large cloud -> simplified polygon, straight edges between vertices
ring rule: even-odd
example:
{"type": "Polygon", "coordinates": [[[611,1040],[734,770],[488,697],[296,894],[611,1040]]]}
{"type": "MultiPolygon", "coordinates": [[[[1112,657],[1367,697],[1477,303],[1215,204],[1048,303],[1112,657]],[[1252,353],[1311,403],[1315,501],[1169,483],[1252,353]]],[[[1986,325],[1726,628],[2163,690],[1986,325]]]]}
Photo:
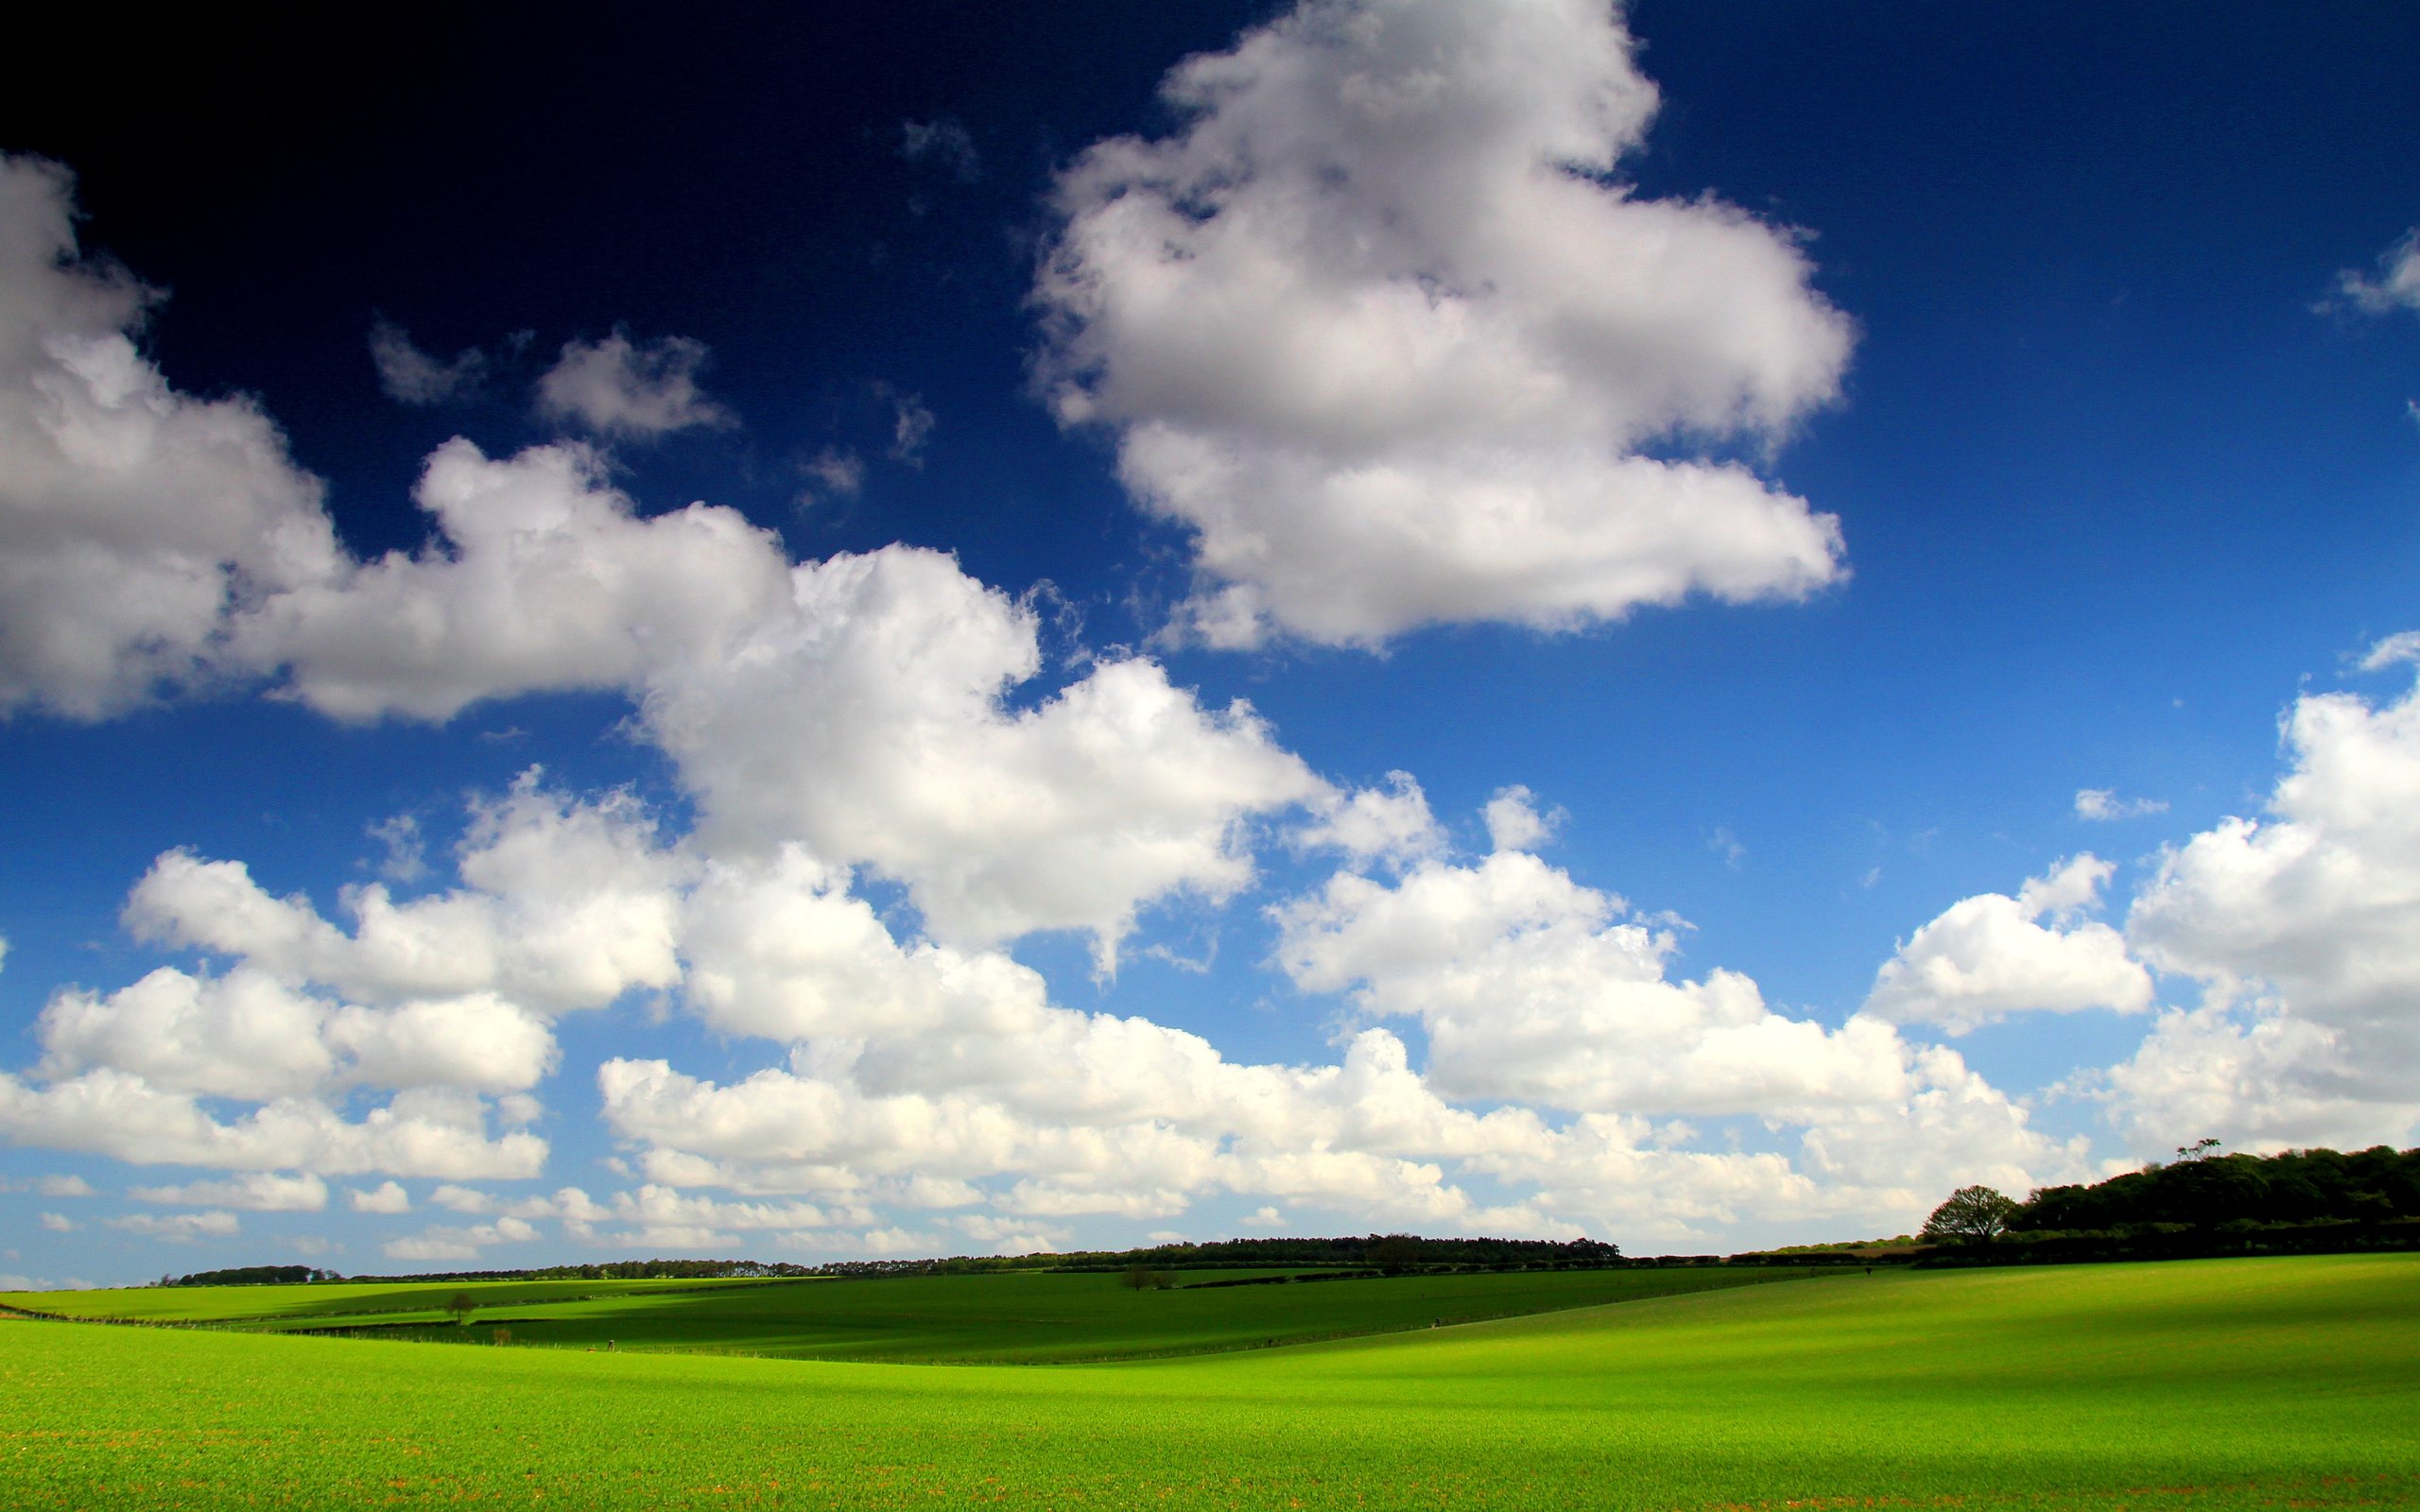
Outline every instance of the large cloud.
{"type": "MultiPolygon", "coordinates": [[[[2127,935],[2138,954],[2158,968],[2199,979],[2205,990],[2198,1007],[2164,1015],[2136,1057],[2109,1074],[2118,1114],[2147,1150],[2163,1150],[2206,1133],[2247,1144],[2409,1142],[2420,1119],[2420,698],[2409,693],[2379,704],[2349,693],[2310,694],[2295,701],[2285,724],[2292,768],[2275,784],[2266,819],[2235,816],[2169,850],[2130,911],[2127,935]]],[[[2407,634],[2382,643],[2368,663],[2373,671],[2411,657],[2420,641],[2407,634]]]]}
{"type": "Polygon", "coordinates": [[[1641,200],[1612,176],[1642,140],[1657,99],[1617,19],[1591,0],[1308,0],[1289,14],[1172,72],[1162,93],[1186,122],[1174,137],[1097,143],[1060,177],[1055,204],[1064,222],[1036,281],[1048,338],[1041,374],[1060,419],[1115,429],[1121,477],[1141,505],[1192,531],[1200,580],[1190,628],[1216,643],[1247,644],[1274,627],[1324,642],[1371,643],[1423,622],[1494,619],[1565,627],[1701,592],[1734,600],[1806,594],[1840,574],[1837,524],[1736,465],[1649,457],[1640,449],[1654,438],[1774,437],[1836,392],[1850,343],[1847,322],[1808,288],[1808,264],[1790,236],[1715,199],[1641,200]]]}
{"type": "Polygon", "coordinates": [[[489,1137],[486,1111],[476,1097],[430,1090],[404,1092],[351,1122],[325,1101],[282,1097],[231,1120],[220,1120],[193,1094],[156,1088],[140,1075],[103,1067],[38,1088],[0,1072],[0,1136],[15,1143],[89,1152],[136,1163],[165,1163],[255,1171],[288,1170],[332,1175],[373,1173],[458,1179],[529,1177],[544,1168],[545,1141],[522,1130],[489,1137]]]}
{"type": "Polygon", "coordinates": [[[174,392],[134,344],[154,295],[114,266],[78,260],[68,175],[39,160],[0,156],[0,712],[35,705],[76,718],[98,718],[215,675],[230,610],[333,575],[341,558],[315,479],[292,465],[280,432],[248,398],[200,401],[174,392]]]}
{"type": "Polygon", "coordinates": [[[249,616],[239,641],[258,664],[289,666],[292,695],[342,718],[398,713],[441,719],[476,698],[550,688],[624,688],[639,700],[645,730],[673,757],[702,808],[701,843],[743,850],[796,838],[837,864],[868,863],[906,884],[936,933],[978,945],[1044,928],[1090,930],[1107,957],[1142,906],[1179,889],[1223,899],[1253,875],[1242,826],[1248,816],[1320,795],[1324,787],[1241,703],[1207,710],[1149,660],[1110,660],[1031,707],[1011,708],[1010,695],[1043,673],[1037,620],[1031,610],[967,576],[947,555],[901,546],[791,566],[775,538],[729,509],[699,506],[648,519],[604,482],[599,459],[577,448],[548,447],[493,461],[459,440],[433,455],[419,494],[444,539],[415,558],[395,555],[249,616]]]}
{"type": "MultiPolygon", "coordinates": [[[[1031,687],[1045,673],[1035,613],[936,553],[901,547],[801,565],[735,510],[700,505],[648,517],[606,482],[607,458],[571,442],[493,460],[458,438],[430,455],[416,495],[434,529],[424,549],[355,562],[337,546],[313,480],[292,468],[276,430],[246,401],[198,402],[174,393],[130,342],[148,296],[126,279],[75,262],[66,177],[44,164],[0,160],[0,710],[29,702],[92,717],[210,676],[282,679],[276,691],[340,719],[445,719],[479,700],[573,689],[626,692],[700,803],[706,843],[749,850],[800,839],[835,865],[868,864],[907,885],[934,932],[978,945],[1045,928],[1093,933],[1105,966],[1139,911],[1175,892],[1226,898],[1253,876],[1247,821],[1325,791],[1242,703],[1207,709],[1149,660],[1110,659],[1054,691],[1031,687]]],[[[690,382],[699,353],[680,344],[641,349],[621,338],[569,350],[545,388],[557,409],[612,432],[650,434],[717,418],[690,382]]],[[[415,928],[456,946],[469,939],[442,905],[391,920],[374,890],[360,896],[362,961],[415,928]]],[[[575,996],[595,973],[562,954],[548,965],[575,996]]],[[[527,943],[544,932],[525,918],[504,933],[527,943]]],[[[641,926],[630,948],[654,949],[661,932],[641,926]]],[[[421,953],[437,975],[446,951],[421,953]]]]}
{"type": "Polygon", "coordinates": [[[675,946],[683,863],[655,845],[652,825],[620,794],[579,804],[544,790],[531,774],[502,799],[477,803],[457,866],[465,886],[400,903],[376,884],[346,892],[354,930],[339,930],[302,897],[276,898],[258,887],[242,863],[203,861],[181,850],[164,855],[134,888],[125,918],[136,936],[163,945],[194,947],[233,963],[220,970],[164,967],[112,993],[69,988],[55,994],[35,1026],[43,1049],[32,1084],[0,1074],[0,1126],[16,1142],[107,1153],[128,1160],[338,1174],[531,1177],[544,1163],[545,1142],[517,1129],[490,1139],[491,1096],[508,1123],[524,1123],[534,1107],[524,1094],[553,1070],[559,1051],[547,1019],[680,979],[675,946]],[[343,1108],[371,1088],[397,1094],[352,1120],[343,1108]],[[228,1121],[210,1103],[255,1104],[228,1121]]]}
{"type": "MultiPolygon", "coordinates": [[[[1682,1238],[1746,1221],[1831,1218],[1907,1226],[1947,1185],[1986,1178],[2016,1186],[2081,1172],[2081,1147],[2042,1138],[2020,1108],[1945,1051],[1919,1051],[1872,1018],[1834,1030],[1770,1012],[1746,978],[1718,971],[1701,984],[1664,980],[1671,941],[1625,918],[1625,906],[1514,850],[1459,865],[1443,856],[1416,783],[1399,776],[1386,791],[1334,800],[1309,837],[1401,868],[1392,885],[1348,872],[1283,911],[1285,964],[1307,988],[1356,991],[1364,1010],[1420,1017],[1430,1047],[1425,1069],[1390,1027],[1354,1031],[1331,1065],[1235,1063],[1201,1038],[1144,1020],[1059,1007],[1039,975],[1001,954],[896,939],[844,877],[794,848],[768,861],[711,865],[689,899],[686,1005],[716,1030],[788,1044],[787,1062],[724,1082],[695,1076],[662,1059],[609,1059],[598,1074],[607,1120],[657,1186],[802,1194],[842,1205],[980,1205],[1023,1240],[1033,1223],[1085,1215],[1162,1219],[1220,1195],[1439,1228],[1563,1234],[1587,1228],[1682,1238]],[[1690,1127],[1639,1114],[1754,1112],[1798,1149],[1760,1155],[1703,1147],[1690,1127]],[[1558,1125],[1552,1108],[1585,1110],[1558,1125]]],[[[1538,834],[1527,805],[1510,795],[1497,805],[1500,832],[1538,834]]],[[[697,1234],[731,1231],[700,1217],[697,1234]]]]}

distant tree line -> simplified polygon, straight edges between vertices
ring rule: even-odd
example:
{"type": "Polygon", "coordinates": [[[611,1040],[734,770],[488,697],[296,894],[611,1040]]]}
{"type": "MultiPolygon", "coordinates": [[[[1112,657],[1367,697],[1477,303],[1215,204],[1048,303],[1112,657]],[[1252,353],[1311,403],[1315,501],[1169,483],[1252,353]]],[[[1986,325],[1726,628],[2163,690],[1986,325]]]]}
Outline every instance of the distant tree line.
{"type": "Polygon", "coordinates": [[[787,1263],[735,1260],[652,1259],[508,1270],[456,1271],[391,1276],[363,1276],[352,1278],[355,1282],[383,1283],[465,1281],[771,1278],[802,1278],[823,1274],[823,1268],[787,1263]]]}
{"type": "Polygon", "coordinates": [[[164,1275],[156,1284],[163,1287],[290,1284],[343,1280],[337,1272],[301,1265],[274,1265],[241,1267],[200,1272],[182,1276],[164,1275]]]}
{"type": "Polygon", "coordinates": [[[2321,1147],[2265,1157],[2220,1154],[2217,1140],[2178,1148],[2177,1159],[2096,1183],[2037,1188],[2021,1203],[1987,1186],[1962,1187],[1934,1210],[1922,1233],[1932,1248],[1920,1263],[1995,1263],[2420,1248],[2420,1149],[2399,1152],[2383,1145],[2349,1154],[2321,1147]]]}
{"type": "Polygon", "coordinates": [[[2089,1185],[2066,1185],[2036,1190],[2010,1214],[2005,1228],[2012,1231],[2089,1230],[2147,1224],[2215,1225],[2235,1222],[2297,1224],[2384,1221],[2420,1216],[2420,1148],[2399,1153],[2384,1145],[2348,1154],[2329,1149],[2294,1150],[2273,1156],[2216,1155],[2207,1143],[2178,1151],[2181,1159],[2089,1185]]]}

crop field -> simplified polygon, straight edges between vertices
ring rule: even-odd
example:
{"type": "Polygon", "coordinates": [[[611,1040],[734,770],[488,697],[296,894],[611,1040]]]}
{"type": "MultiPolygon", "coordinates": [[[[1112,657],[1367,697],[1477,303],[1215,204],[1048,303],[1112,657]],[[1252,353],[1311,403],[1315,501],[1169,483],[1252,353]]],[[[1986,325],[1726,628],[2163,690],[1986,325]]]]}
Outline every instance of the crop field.
{"type": "MultiPolygon", "coordinates": [[[[585,1507],[1433,1507],[1681,1509],[1928,1507],[2151,1511],[2420,1505],[2420,1258],[2360,1256],[1828,1277],[1294,1348],[1101,1366],[941,1367],[514,1348],[440,1348],[368,1340],[20,1322],[0,1324],[0,1481],[10,1506],[166,1508],[406,1506],[498,1502],[585,1507]]],[[[1292,1286],[1202,1292],[1239,1299],[1292,1286]]],[[[1007,1295],[1029,1278],[983,1278],[1007,1295]]]]}

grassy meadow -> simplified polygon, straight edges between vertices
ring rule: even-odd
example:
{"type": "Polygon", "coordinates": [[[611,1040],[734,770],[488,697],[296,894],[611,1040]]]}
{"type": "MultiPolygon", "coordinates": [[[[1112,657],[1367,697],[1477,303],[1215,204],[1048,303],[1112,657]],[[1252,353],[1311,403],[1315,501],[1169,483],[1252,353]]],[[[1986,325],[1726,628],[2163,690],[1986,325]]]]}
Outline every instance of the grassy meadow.
{"type": "MultiPolygon", "coordinates": [[[[595,1507],[1456,1507],[1679,1509],[1883,1506],[2230,1509],[2420,1505],[2420,1256],[2346,1256],[1825,1277],[1298,1347],[1111,1365],[941,1367],[571,1349],[438,1348],[375,1340],[0,1322],[0,1482],[11,1507],[388,1506],[496,1502],[595,1507]]],[[[1202,1292],[1234,1300],[1399,1283],[1341,1282],[1202,1292]]],[[[984,1278],[1012,1314],[1018,1278],[984,1278]]]]}
{"type": "Polygon", "coordinates": [[[354,1314],[288,1313],[246,1326],[318,1330],[359,1324],[363,1333],[441,1342],[487,1342],[503,1326],[517,1346],[703,1350],[791,1358],[963,1364],[1067,1364],[1258,1349],[1786,1280],[1809,1273],[1745,1268],[1487,1273],[1137,1292],[1108,1274],[1022,1273],[760,1282],[708,1290],[673,1283],[565,1300],[486,1298],[467,1329],[418,1297],[419,1311],[389,1312],[376,1296],[352,1303],[354,1314]]]}
{"type": "Polygon", "coordinates": [[[602,1280],[439,1282],[327,1282],[307,1284],[116,1288],[76,1292],[0,1293],[0,1306],[64,1317],[157,1322],[279,1322],[305,1326],[406,1315],[444,1316],[445,1303],[458,1294],[471,1294],[484,1309],[553,1302],[681,1293],[770,1284],[756,1279],[602,1280]]]}

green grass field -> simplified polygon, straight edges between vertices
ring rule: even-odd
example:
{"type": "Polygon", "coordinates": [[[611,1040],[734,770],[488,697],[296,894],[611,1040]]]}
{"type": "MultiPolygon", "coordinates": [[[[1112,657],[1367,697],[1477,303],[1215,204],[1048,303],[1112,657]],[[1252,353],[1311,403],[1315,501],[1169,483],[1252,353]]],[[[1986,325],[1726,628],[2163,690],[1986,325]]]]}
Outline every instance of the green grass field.
{"type": "Polygon", "coordinates": [[[446,1301],[458,1293],[471,1293],[484,1308],[562,1300],[752,1287],[774,1283],[751,1279],[601,1280],[414,1283],[353,1283],[122,1288],[75,1292],[0,1293],[0,1306],[70,1317],[187,1322],[267,1319],[306,1320],[415,1313],[441,1317],[446,1301]]]}
{"type": "Polygon", "coordinates": [[[2346,1257],[1832,1277],[1296,1348],[1106,1366],[937,1367],[529,1349],[441,1348],[362,1340],[20,1322],[0,1324],[0,1493],[9,1506],[165,1508],[383,1506],[499,1502],[586,1507],[1466,1507],[1655,1509],[1867,1507],[2233,1509],[2420,1505],[2420,1257],[2346,1257]]]}
{"type": "MultiPolygon", "coordinates": [[[[1253,1349],[1465,1322],[1793,1279],[1813,1273],[1780,1269],[1676,1269],[1490,1273],[1134,1292],[1115,1275],[1041,1273],[706,1283],[692,1281],[571,1281],[395,1286],[328,1284],[0,1295],[0,1304],[89,1318],[220,1323],[249,1330],[321,1332],[337,1329],[419,1342],[486,1343],[500,1325],[518,1346],[700,1350],[794,1358],[925,1363],[1077,1363],[1253,1349]],[[468,1327],[458,1326],[442,1308],[458,1293],[480,1303],[468,1327]]],[[[1189,1272],[1194,1281],[1282,1272],[1189,1272]]]]}
{"type": "Polygon", "coordinates": [[[1477,1274],[1140,1292],[1123,1288],[1115,1275],[1034,1273],[805,1281],[734,1290],[622,1295],[572,1302],[482,1309],[467,1331],[427,1313],[410,1332],[428,1339],[484,1339],[494,1325],[509,1327],[515,1344],[717,1350],[804,1359],[1018,1364],[1098,1362],[1269,1347],[1599,1305],[1791,1279],[1790,1272],[1674,1269],[1477,1274]]]}

